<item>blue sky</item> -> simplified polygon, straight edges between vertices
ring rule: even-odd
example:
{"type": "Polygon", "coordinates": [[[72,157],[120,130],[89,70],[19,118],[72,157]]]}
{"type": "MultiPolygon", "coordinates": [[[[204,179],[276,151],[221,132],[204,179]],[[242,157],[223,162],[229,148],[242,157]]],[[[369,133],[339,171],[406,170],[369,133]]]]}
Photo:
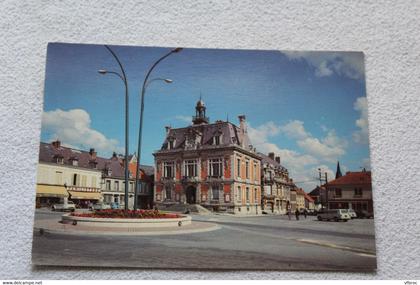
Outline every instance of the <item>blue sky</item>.
{"type": "MultiPolygon", "coordinates": [[[[150,78],[169,78],[173,80],[172,84],[156,81],[149,85],[146,96],[142,163],[153,165],[152,152],[160,148],[165,136],[164,126],[181,127],[188,125],[196,102],[201,95],[207,106],[207,114],[212,121],[229,117],[230,121],[236,124],[238,114],[245,114],[252,143],[262,152],[275,151],[282,159],[282,164],[289,168],[291,175],[306,191],[315,185],[316,169],[320,167],[332,175],[338,159],[345,170],[358,171],[362,165],[369,168],[369,151],[367,133],[367,108],[363,60],[363,54],[354,52],[293,52],[242,50],[200,49],[186,49],[170,56],[155,69],[150,78]]],[[[110,156],[113,151],[123,153],[124,137],[124,86],[120,78],[111,74],[101,75],[96,70],[103,69],[120,71],[116,62],[103,45],[85,45],[52,43],[48,47],[45,88],[43,122],[41,140],[47,142],[58,138],[65,144],[77,148],[88,149],[94,146],[102,156],[110,156]]],[[[125,67],[128,79],[130,100],[130,153],[136,150],[138,126],[139,95],[141,84],[148,69],[154,61],[169,51],[169,48],[111,46],[125,67]]]]}

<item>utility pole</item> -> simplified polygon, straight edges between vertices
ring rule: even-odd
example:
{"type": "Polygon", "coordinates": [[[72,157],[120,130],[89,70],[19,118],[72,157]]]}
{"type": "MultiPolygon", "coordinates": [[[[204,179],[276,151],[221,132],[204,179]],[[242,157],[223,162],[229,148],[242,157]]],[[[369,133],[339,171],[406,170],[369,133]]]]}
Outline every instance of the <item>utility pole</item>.
{"type": "MultiPolygon", "coordinates": [[[[319,173],[320,189],[320,195],[321,193],[321,188],[324,181],[325,185],[325,199],[326,207],[328,210],[328,192],[327,188],[328,178],[327,172],[323,172],[325,173],[323,175],[322,172],[321,168],[318,168],[319,173]]],[[[322,198],[321,197],[321,202],[322,206],[324,206],[322,202],[322,198]]]]}

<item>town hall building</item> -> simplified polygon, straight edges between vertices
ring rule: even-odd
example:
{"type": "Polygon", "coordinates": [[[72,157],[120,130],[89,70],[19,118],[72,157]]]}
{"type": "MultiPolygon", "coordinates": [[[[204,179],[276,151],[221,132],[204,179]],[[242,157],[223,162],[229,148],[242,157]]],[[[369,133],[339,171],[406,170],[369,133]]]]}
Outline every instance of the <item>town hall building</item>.
{"type": "Polygon", "coordinates": [[[239,116],[239,126],[227,121],[220,120],[210,123],[206,113],[205,103],[200,99],[196,105],[196,113],[192,120],[192,125],[182,128],[174,128],[166,127],[166,137],[160,150],[155,152],[155,202],[157,206],[169,206],[175,204],[198,204],[212,211],[223,211],[240,214],[261,214],[261,158],[251,144],[247,131],[246,120],[244,115],[239,116]]]}

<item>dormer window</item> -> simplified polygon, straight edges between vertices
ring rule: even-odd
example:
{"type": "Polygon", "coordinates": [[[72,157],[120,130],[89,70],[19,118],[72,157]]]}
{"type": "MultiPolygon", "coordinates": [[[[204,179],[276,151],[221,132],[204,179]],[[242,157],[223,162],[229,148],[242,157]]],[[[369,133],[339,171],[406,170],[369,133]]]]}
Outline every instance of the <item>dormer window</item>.
{"type": "Polygon", "coordinates": [[[107,175],[110,176],[112,175],[112,170],[111,169],[107,169],[107,175]]]}
{"type": "Polygon", "coordinates": [[[90,167],[94,169],[97,169],[97,162],[94,160],[90,160],[89,163],[90,167]]]}
{"type": "Polygon", "coordinates": [[[175,139],[173,137],[169,137],[171,138],[168,138],[168,142],[167,149],[170,150],[175,148],[175,139]]]}
{"type": "Polygon", "coordinates": [[[55,156],[54,154],[53,161],[54,161],[58,164],[64,164],[64,159],[62,155],[60,154],[56,154],[55,156]]]}
{"type": "Polygon", "coordinates": [[[78,158],[75,156],[73,156],[69,158],[69,161],[72,166],[78,166],[78,158]]]}
{"type": "Polygon", "coordinates": [[[213,137],[213,145],[220,145],[220,143],[221,135],[217,135],[213,137]]]}

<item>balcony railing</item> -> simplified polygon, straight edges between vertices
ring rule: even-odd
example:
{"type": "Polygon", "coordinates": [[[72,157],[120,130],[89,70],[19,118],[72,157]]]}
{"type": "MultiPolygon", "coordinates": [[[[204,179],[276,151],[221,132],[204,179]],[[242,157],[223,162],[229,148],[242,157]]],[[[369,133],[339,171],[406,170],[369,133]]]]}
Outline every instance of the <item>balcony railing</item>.
{"type": "Polygon", "coordinates": [[[202,120],[201,119],[208,121],[209,121],[209,117],[205,117],[204,115],[204,117],[198,116],[192,116],[192,120],[194,121],[198,119],[202,120]]]}
{"type": "Polygon", "coordinates": [[[161,177],[161,181],[164,182],[170,182],[175,181],[175,177],[161,177]]]}
{"type": "Polygon", "coordinates": [[[98,192],[102,191],[98,188],[92,187],[76,186],[72,185],[73,186],[66,186],[66,188],[68,191],[72,191],[87,192],[98,192]]]}
{"type": "Polygon", "coordinates": [[[199,178],[195,176],[183,176],[182,178],[182,182],[198,182],[199,180],[199,178]]]}

